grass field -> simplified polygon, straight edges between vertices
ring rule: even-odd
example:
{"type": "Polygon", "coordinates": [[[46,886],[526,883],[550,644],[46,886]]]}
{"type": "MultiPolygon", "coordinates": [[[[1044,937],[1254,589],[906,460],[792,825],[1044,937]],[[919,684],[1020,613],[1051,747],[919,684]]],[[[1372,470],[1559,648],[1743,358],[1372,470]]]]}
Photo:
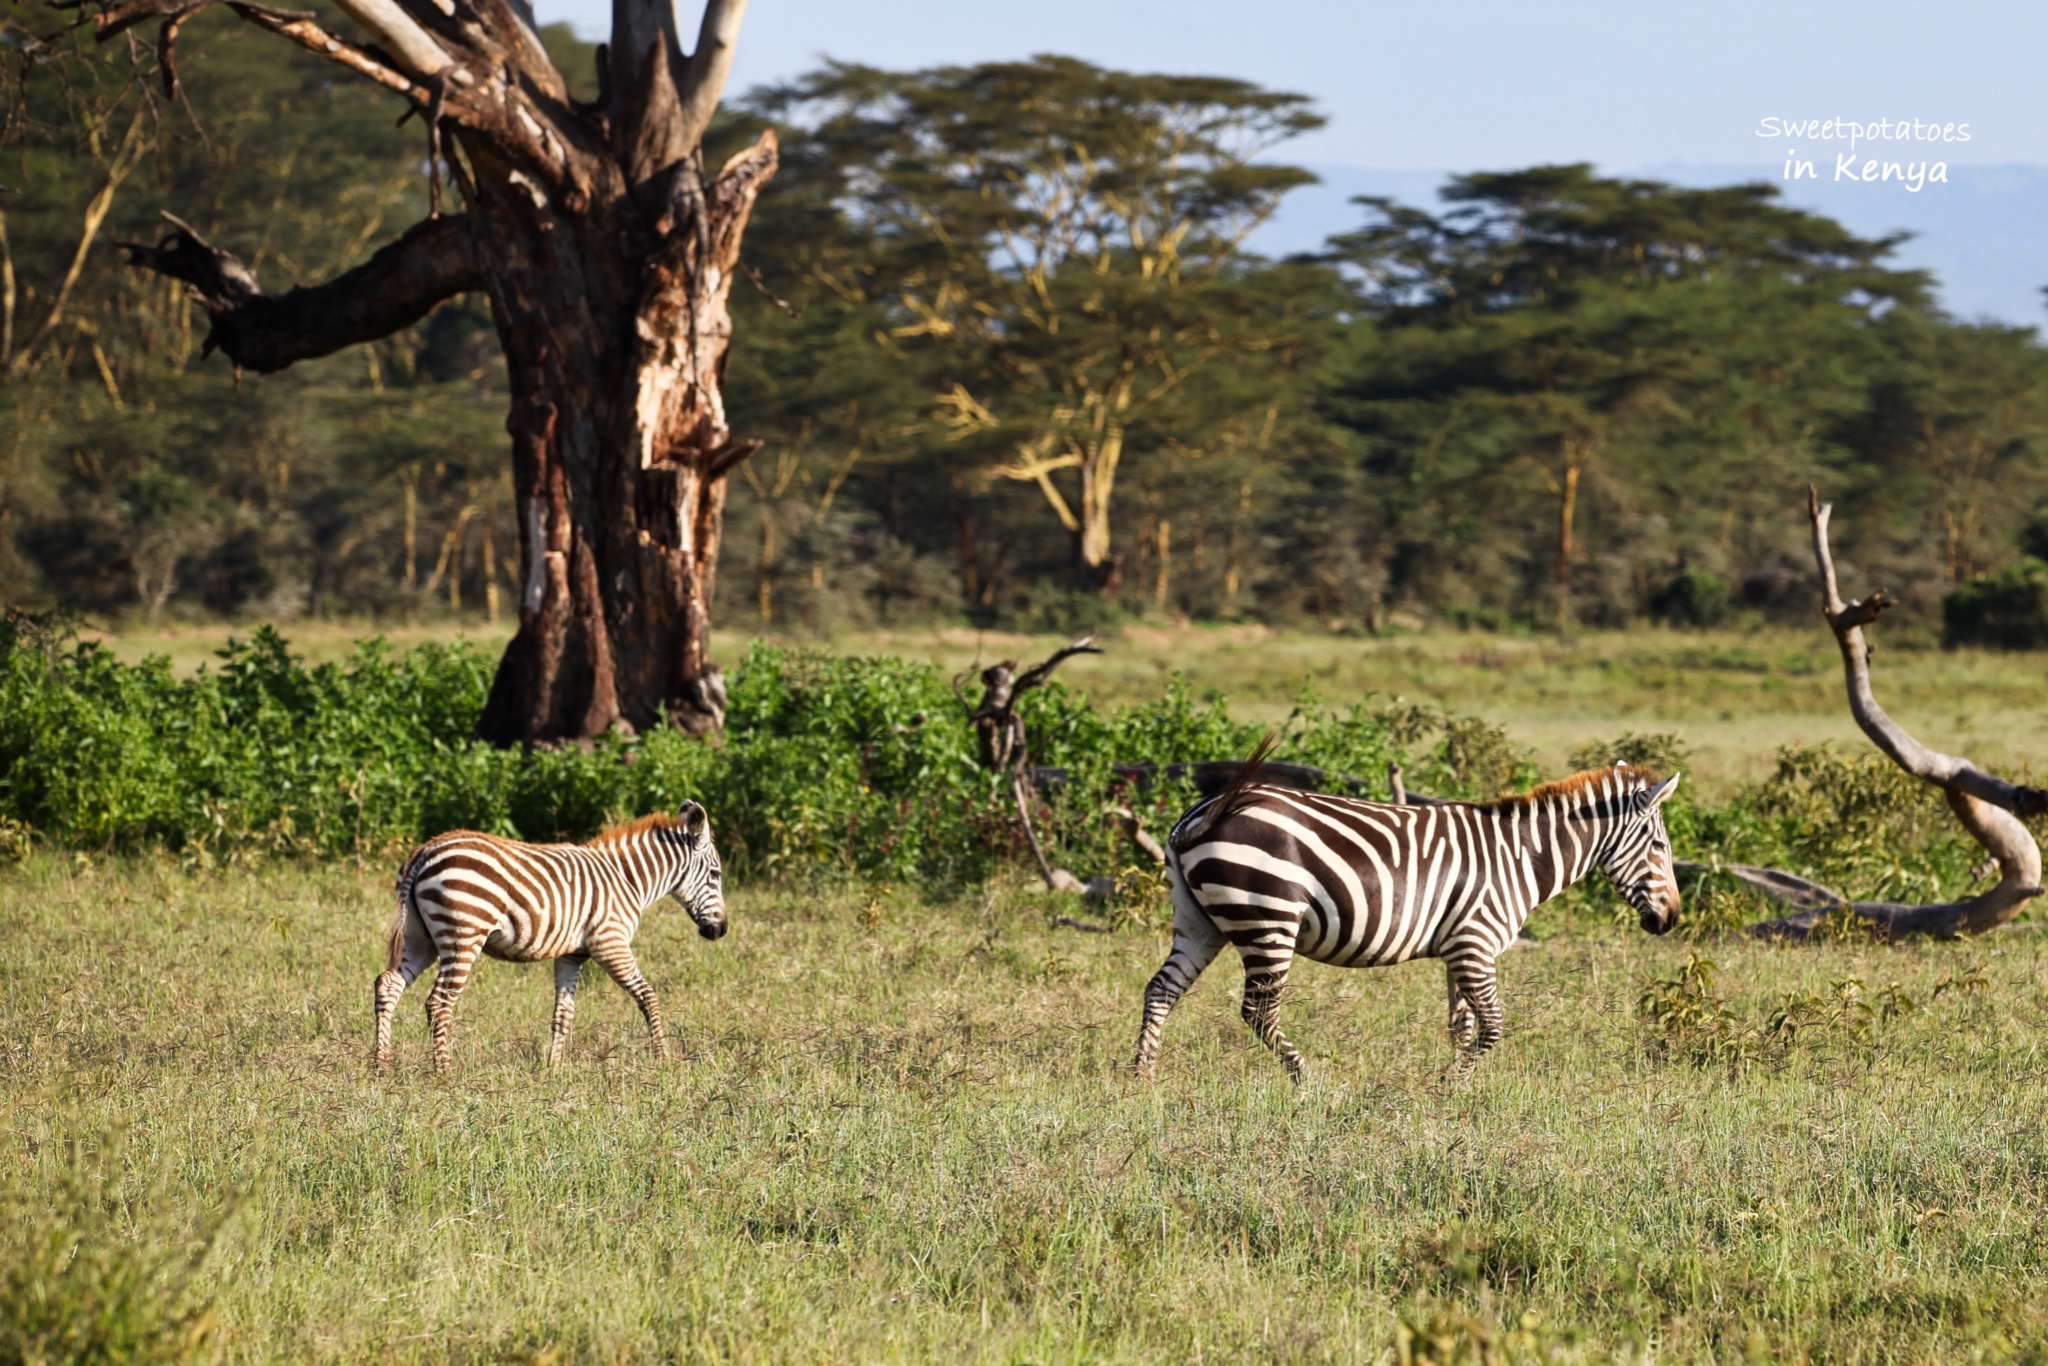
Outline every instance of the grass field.
{"type": "Polygon", "coordinates": [[[201,1280],[227,1361],[1389,1361],[1402,1315],[1452,1345],[1413,1361],[2039,1361],[2048,1350],[2048,935],[1920,947],[1693,945],[1539,911],[1543,942],[1505,960],[1508,1035],[1467,1089],[1442,1088],[1441,976],[1433,964],[1357,974],[1304,965],[1285,1015],[1313,1070],[1297,1090],[1236,1019],[1234,975],[1219,964],[1172,1018],[1157,1084],[1131,1085],[1122,1074],[1143,984],[1165,948],[1156,928],[1097,935],[1049,928],[1044,905],[1017,888],[938,906],[897,891],[736,889],[729,938],[705,945],[677,911],[656,912],[641,951],[683,1045],[676,1061],[651,1062],[627,999],[602,981],[588,985],[566,1067],[539,1068],[551,992],[547,969],[486,963],[461,1006],[455,1078],[443,1085],[424,1070],[423,986],[406,998],[395,1076],[367,1074],[369,988],[388,921],[388,868],[276,866],[197,875],[173,863],[41,858],[0,876],[0,1084],[7,1110],[6,1183],[48,1192],[68,1139],[125,1133],[130,1187],[162,1186],[122,1215],[150,1228],[233,1209],[201,1280]],[[1639,1016],[1637,996],[1698,946],[1720,961],[1726,1018],[1695,1000],[1696,1029],[1665,1038],[1639,1016]],[[1755,1033],[1788,994],[1808,998],[1797,1033],[1755,1033]],[[1522,1355],[1480,1357],[1473,1338],[1502,1324],[1522,1355]]]}
{"type": "MultiPolygon", "coordinates": [[[[1533,749],[1547,773],[1565,772],[1571,751],[1627,730],[1675,732],[1691,745],[1699,788],[1715,798],[1768,772],[1778,747],[1794,741],[1865,745],[1845,709],[1840,663],[1832,639],[1817,618],[1809,630],[1590,632],[1571,637],[1443,632],[1344,638],[1255,627],[1129,627],[1103,641],[1108,653],[1065,665],[1060,677],[1105,703],[1150,700],[1176,669],[1250,719],[1279,720],[1307,682],[1329,703],[1348,704],[1374,692],[1427,700],[1503,724],[1516,741],[1533,749]]],[[[2048,656],[1917,648],[1881,626],[1875,680],[1881,702],[1924,741],[2009,772],[2048,770],[2048,656]]],[[[884,653],[931,660],[949,671],[1006,656],[1038,659],[1064,641],[956,629],[857,633],[820,643],[841,652],[884,653]]],[[[495,651],[505,635],[475,623],[409,627],[300,623],[285,628],[296,649],[317,660],[344,657],[356,638],[381,631],[399,645],[463,636],[495,651]]],[[[108,643],[126,659],[165,653],[183,670],[204,664],[229,634],[224,628],[183,628],[111,635],[108,643]]],[[[730,664],[744,652],[746,636],[720,632],[716,653],[730,664]]]]}

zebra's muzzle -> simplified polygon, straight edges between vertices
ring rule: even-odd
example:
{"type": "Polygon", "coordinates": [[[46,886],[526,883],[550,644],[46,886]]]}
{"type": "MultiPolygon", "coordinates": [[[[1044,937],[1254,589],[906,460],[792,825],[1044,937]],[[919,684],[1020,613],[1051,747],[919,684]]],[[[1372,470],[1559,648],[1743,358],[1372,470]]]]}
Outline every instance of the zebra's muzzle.
{"type": "Polygon", "coordinates": [[[724,936],[729,926],[722,910],[715,917],[707,916],[697,920],[700,936],[709,941],[718,940],[724,936]]]}
{"type": "Polygon", "coordinates": [[[1682,902],[1674,886],[1665,897],[1646,905],[1639,903],[1639,922],[1643,930],[1653,935],[1663,935],[1675,928],[1681,918],[1682,902]]]}

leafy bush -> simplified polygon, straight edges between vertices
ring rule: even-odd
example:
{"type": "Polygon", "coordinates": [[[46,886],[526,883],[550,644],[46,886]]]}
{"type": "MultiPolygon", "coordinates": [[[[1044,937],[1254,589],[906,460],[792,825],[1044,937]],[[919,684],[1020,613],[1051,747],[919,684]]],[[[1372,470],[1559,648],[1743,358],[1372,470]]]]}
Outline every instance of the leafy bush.
{"type": "Polygon", "coordinates": [[[1821,881],[1854,898],[1936,902],[1971,885],[1970,868],[1983,854],[1954,819],[1938,789],[1911,777],[1877,753],[1847,755],[1827,746],[1790,745],[1781,749],[1772,776],[1738,794],[1736,800],[1719,809],[1692,809],[1683,846],[1730,861],[1775,866],[1821,881]]]}
{"type": "Polygon", "coordinates": [[[1759,1049],[1759,1032],[1730,1009],[1715,987],[1720,965],[1694,952],[1669,978],[1651,978],[1638,997],[1638,1014],[1652,1030],[1652,1047],[1657,1053],[1702,1067],[1720,1066],[1738,1071],[1756,1059],[1759,1049]]]}
{"type": "Polygon", "coordinates": [[[2006,650],[2048,649],[2048,563],[2030,557],[1998,573],[1961,584],[1944,596],[1942,605],[1943,625],[1942,639],[1945,646],[1973,645],[2006,650]]]}
{"type": "MultiPolygon", "coordinates": [[[[1005,781],[978,768],[974,737],[957,699],[934,667],[892,658],[841,658],[757,644],[735,672],[723,741],[707,745],[668,728],[588,746],[499,751],[471,738],[491,678],[491,661],[466,646],[427,646],[402,654],[368,641],[345,663],[307,667],[268,626],[222,652],[219,666],[179,680],[162,659],[127,665],[96,644],[71,642],[19,614],[0,624],[0,828],[10,849],[29,838],[78,847],[163,845],[201,864],[254,852],[384,857],[426,835],[459,826],[535,840],[583,838],[610,821],[699,799],[711,810],[726,861],[743,874],[859,875],[941,888],[976,881],[1025,853],[1005,781]]],[[[1263,732],[1174,679],[1156,703],[1105,711],[1056,682],[1022,700],[1034,762],[1068,768],[1071,777],[1035,813],[1055,856],[1078,867],[1118,869],[1129,857],[1104,807],[1127,806],[1158,832],[1195,796],[1186,783],[1157,782],[1139,789],[1111,772],[1120,762],[1205,760],[1245,755],[1263,732]]],[[[1280,757],[1375,779],[1398,757],[1424,791],[1484,797],[1534,779],[1534,768],[1497,727],[1426,708],[1360,706],[1336,713],[1305,697],[1285,724],[1280,757]]]]}
{"type": "MultiPolygon", "coordinates": [[[[1627,731],[1615,740],[1585,745],[1571,754],[1568,761],[1573,770],[1604,768],[1622,762],[1660,779],[1685,770],[1691,762],[1690,749],[1680,737],[1666,733],[1639,734],[1627,731]]],[[[1687,791],[1682,783],[1680,791],[1687,791]]]]}
{"type": "MultiPolygon", "coordinates": [[[[977,767],[974,736],[949,685],[934,667],[893,658],[845,658],[756,644],[736,670],[723,740],[707,744],[670,729],[584,746],[499,751],[472,739],[493,663],[465,645],[399,652],[368,641],[346,663],[306,666],[269,627],[223,651],[219,666],[179,680],[162,659],[131,666],[16,615],[0,623],[0,857],[21,858],[32,841],[81,848],[164,846],[200,866],[261,853],[387,858],[430,833],[464,827],[535,840],[583,839],[608,822],[701,799],[710,809],[726,861],[739,875],[860,876],[938,890],[970,884],[1028,856],[1005,782],[977,767]]],[[[1965,886],[1977,853],[1935,792],[1882,760],[1794,746],[1781,752],[1776,772],[1723,807],[1699,807],[1684,786],[1665,814],[1681,856],[1773,865],[1823,880],[1853,896],[1925,901],[1965,886]]],[[[1242,757],[1267,727],[1237,720],[1176,677],[1153,703],[1105,710],[1057,682],[1022,699],[1033,762],[1068,769],[1068,782],[1040,794],[1035,816],[1051,856],[1073,869],[1114,873],[1129,862],[1129,847],[1107,808],[1129,808],[1157,835],[1196,795],[1186,782],[1135,784],[1113,772],[1118,764],[1242,757]]],[[[1535,783],[1537,768],[1497,725],[1428,706],[1378,700],[1333,710],[1305,692],[1281,728],[1278,758],[1362,778],[1374,792],[1397,760],[1412,791],[1480,800],[1535,783]]],[[[1686,750],[1674,736],[1629,734],[1575,753],[1575,764],[1627,761],[1658,771],[1683,766],[1686,750]]]]}

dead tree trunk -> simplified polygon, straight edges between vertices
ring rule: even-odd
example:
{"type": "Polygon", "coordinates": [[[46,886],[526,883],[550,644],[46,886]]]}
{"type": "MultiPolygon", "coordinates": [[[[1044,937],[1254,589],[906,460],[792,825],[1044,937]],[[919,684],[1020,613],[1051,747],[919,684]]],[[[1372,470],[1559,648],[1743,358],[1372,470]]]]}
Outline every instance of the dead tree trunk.
{"type": "MultiPolygon", "coordinates": [[[[2041,855],[2036,841],[2015,813],[2032,816],[2048,808],[2048,792],[2012,784],[1983,772],[1965,758],[1939,753],[1921,744],[1880,708],[1871,689],[1870,666],[1871,649],[1863,630],[1896,601],[1882,589],[1863,600],[1841,601],[1828,538],[1831,505],[1821,504],[1812,488],[1808,490],[1814,554],[1822,583],[1823,614],[1837,640],[1843,658],[1850,711],[1871,741],[1903,770],[1941,789],[1960,822],[1996,862],[2000,881],[1981,895],[1961,901],[1930,905],[1860,902],[1843,904],[1885,938],[1902,938],[1923,935],[1946,938],[1989,930],[2012,920],[2030,899],[2041,894],[2041,855]]],[[[1826,908],[1818,907],[1750,927],[1760,937],[1804,939],[1826,908]]]]}
{"type": "MultiPolygon", "coordinates": [[[[409,326],[453,294],[487,292],[510,374],[512,461],[521,543],[519,628],[503,657],[478,732],[499,744],[577,738],[668,719],[699,733],[722,725],[726,694],[709,652],[709,630],[728,474],[759,445],[732,436],[721,387],[731,332],[726,300],[754,199],[778,164],[772,132],[706,176],[698,147],[728,74],[745,0],[708,0],[694,54],[682,53],[671,0],[614,0],[612,43],[599,49],[601,93],[593,105],[576,104],[542,48],[523,0],[336,0],[376,45],[346,43],[297,13],[228,0],[242,18],[341,64],[409,101],[427,122],[436,213],[357,268],[326,284],[266,295],[242,263],[179,221],[155,246],[125,244],[133,263],[185,281],[210,312],[208,343],[240,367],[265,373],[409,326]],[[444,154],[466,212],[439,215],[438,176],[444,154]]],[[[165,15],[165,72],[177,26],[209,0],[126,0],[90,17],[104,38],[165,15]]]]}

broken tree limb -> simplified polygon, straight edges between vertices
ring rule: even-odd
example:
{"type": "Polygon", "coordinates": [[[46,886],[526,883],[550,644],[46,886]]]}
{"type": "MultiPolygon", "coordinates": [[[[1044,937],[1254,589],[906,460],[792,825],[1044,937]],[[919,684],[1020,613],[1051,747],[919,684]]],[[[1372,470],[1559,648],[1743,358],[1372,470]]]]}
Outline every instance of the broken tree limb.
{"type": "Polygon", "coordinates": [[[1871,650],[1862,630],[1897,601],[1883,589],[1864,600],[1842,602],[1827,536],[1832,504],[1821,504],[1810,485],[1809,506],[1814,551],[1823,583],[1823,614],[1836,638],[1843,657],[1850,709],[1859,726],[1877,747],[1907,772],[1945,790],[1964,792],[1980,800],[2027,817],[2048,812],[2048,790],[2013,784],[1981,770],[1968,759],[1933,751],[1904,730],[1878,705],[1871,687],[1869,665],[1871,650]]]}
{"type": "Polygon", "coordinates": [[[1105,808],[1105,815],[1116,821],[1124,833],[1136,847],[1156,864],[1164,864],[1166,857],[1164,848],[1156,838],[1144,830],[1141,820],[1128,806],[1113,805],[1105,808]]]}
{"type": "Polygon", "coordinates": [[[969,705],[965,695],[966,670],[953,680],[953,686],[976,732],[980,764],[989,771],[1008,774],[1019,820],[1045,883],[1050,890],[1086,894],[1103,879],[1081,880],[1065,869],[1052,866],[1046,855],[1028,811],[1035,773],[1028,765],[1028,739],[1023,720],[1014,710],[1024,693],[1046,682],[1060,663],[1080,653],[1102,654],[1090,635],[1085,635],[1019,675],[1015,660],[1003,660],[981,672],[985,692],[979,705],[969,705]]]}
{"type": "MultiPolygon", "coordinates": [[[[1895,602],[1886,591],[1846,603],[1841,599],[1828,536],[1831,510],[1810,486],[1808,507],[1814,553],[1822,587],[1823,615],[1835,637],[1843,659],[1849,707],[1860,728],[1900,769],[1942,790],[1961,823],[1994,860],[2000,874],[1998,883],[1977,897],[1941,904],[1847,903],[1848,909],[1886,938],[1926,936],[1949,938],[1991,930],[2012,920],[2030,899],[2041,894],[2041,858],[2038,844],[2016,815],[2048,811],[2048,792],[2012,784],[1982,771],[1967,759],[1934,751],[1913,737],[1878,705],[1872,690],[1870,672],[1871,649],[1863,630],[1895,602]]],[[[1811,909],[1749,928],[1758,937],[1804,940],[1823,910],[1811,909]]]]}
{"type": "MultiPolygon", "coordinates": [[[[1083,636],[1019,675],[1016,660],[1002,660],[980,672],[985,694],[978,706],[968,706],[968,719],[976,731],[980,763],[991,771],[1020,773],[1029,780],[1035,776],[1028,768],[1028,746],[1022,719],[1014,711],[1024,693],[1046,682],[1062,661],[1079,654],[1101,654],[1091,635],[1083,636]]],[[[957,697],[967,706],[964,690],[967,675],[965,671],[952,682],[957,697]]]]}
{"type": "Polygon", "coordinates": [[[385,336],[418,320],[447,298],[485,288],[486,280],[465,214],[427,219],[376,252],[367,262],[320,285],[294,288],[280,295],[265,294],[248,268],[231,253],[213,246],[188,224],[166,212],[171,228],[156,244],[118,243],[129,263],[184,282],[207,311],[211,323],[202,354],[219,349],[239,368],[269,374],[297,362],[385,336]]]}
{"type": "Polygon", "coordinates": [[[1796,912],[1811,912],[1817,915],[1851,903],[1837,891],[1824,885],[1778,869],[1739,864],[1708,864],[1675,860],[1674,871],[1681,877],[1700,877],[1719,872],[1727,875],[1749,889],[1769,899],[1792,908],[1796,912]]]}

